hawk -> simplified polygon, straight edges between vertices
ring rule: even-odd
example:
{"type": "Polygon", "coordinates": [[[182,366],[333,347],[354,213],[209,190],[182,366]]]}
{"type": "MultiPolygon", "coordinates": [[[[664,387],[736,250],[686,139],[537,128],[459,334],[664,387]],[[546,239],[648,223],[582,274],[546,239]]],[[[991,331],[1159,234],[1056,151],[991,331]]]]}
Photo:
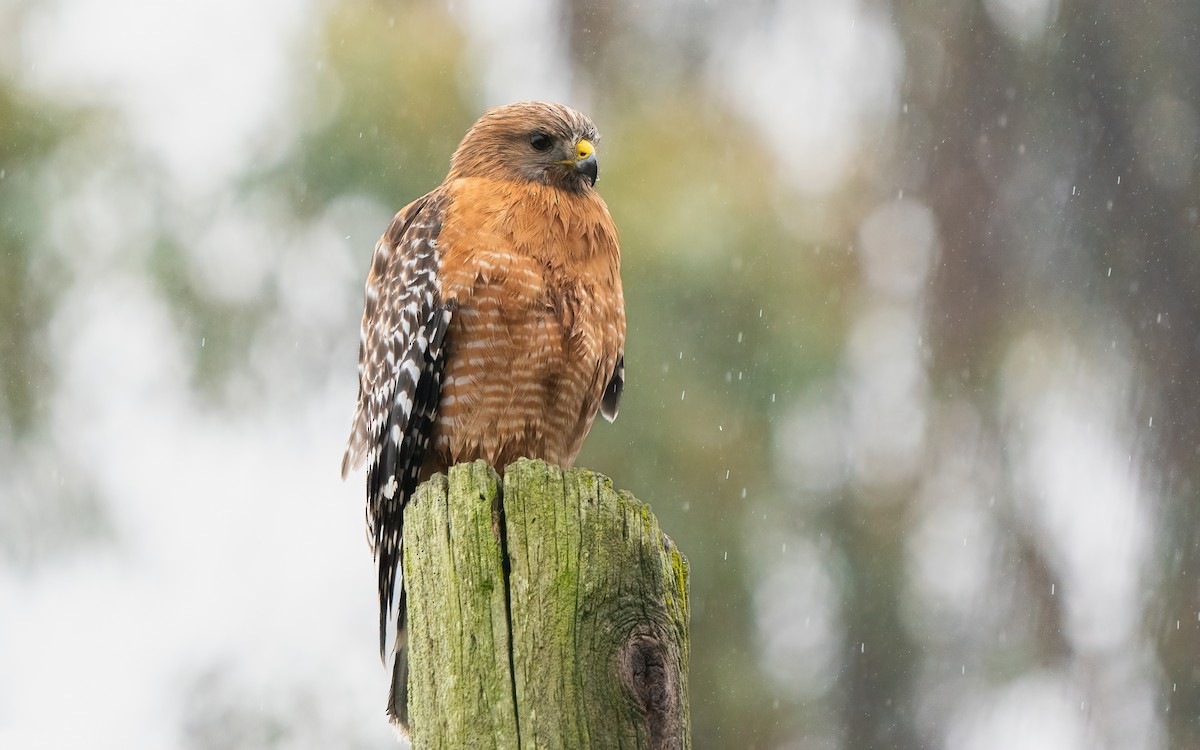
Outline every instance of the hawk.
{"type": "Polygon", "coordinates": [[[452,158],[448,175],[440,186],[399,211],[376,246],[366,284],[360,343],[358,400],[341,476],[366,464],[366,521],[378,575],[380,652],[383,657],[392,606],[396,605],[396,643],[388,713],[394,723],[407,727],[406,605],[400,566],[404,507],[421,481],[457,463],[482,459],[500,470],[519,457],[539,458],[568,468],[574,461],[598,411],[611,421],[616,417],[624,383],[623,346],[626,331],[617,229],[597,190],[596,128],[588,117],[560,103],[523,102],[488,110],[465,135],[452,158]]]}

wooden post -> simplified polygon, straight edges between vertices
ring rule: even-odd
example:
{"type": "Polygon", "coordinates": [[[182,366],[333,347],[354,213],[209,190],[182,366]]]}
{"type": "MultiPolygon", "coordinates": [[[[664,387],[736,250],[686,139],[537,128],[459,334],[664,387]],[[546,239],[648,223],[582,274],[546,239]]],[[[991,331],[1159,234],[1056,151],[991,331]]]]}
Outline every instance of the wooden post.
{"type": "Polygon", "coordinates": [[[409,710],[413,748],[690,748],[687,682],[688,632],[687,561],[660,529],[649,508],[626,493],[614,491],[608,478],[583,470],[561,470],[539,461],[522,460],[508,467],[503,484],[485,462],[460,465],[422,485],[406,512],[404,573],[408,594],[409,710]]]}

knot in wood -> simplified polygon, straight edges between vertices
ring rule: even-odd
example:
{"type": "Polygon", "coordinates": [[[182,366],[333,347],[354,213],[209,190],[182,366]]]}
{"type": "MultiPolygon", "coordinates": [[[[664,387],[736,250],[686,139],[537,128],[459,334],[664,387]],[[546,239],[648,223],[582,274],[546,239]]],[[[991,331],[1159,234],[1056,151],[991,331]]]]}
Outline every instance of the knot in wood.
{"type": "Polygon", "coordinates": [[[622,650],[622,677],[645,719],[653,748],[679,748],[678,724],[681,716],[678,677],[678,667],[671,651],[669,643],[654,635],[643,633],[635,633],[629,637],[622,650]]]}

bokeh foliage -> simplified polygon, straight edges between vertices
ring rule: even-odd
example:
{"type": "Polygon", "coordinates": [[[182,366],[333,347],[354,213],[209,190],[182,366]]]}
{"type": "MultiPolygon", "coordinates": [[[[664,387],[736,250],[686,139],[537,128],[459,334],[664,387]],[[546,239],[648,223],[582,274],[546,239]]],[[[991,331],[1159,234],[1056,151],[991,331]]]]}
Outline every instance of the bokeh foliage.
{"type": "Polygon", "coordinates": [[[37,218],[49,198],[38,178],[43,162],[65,136],[82,124],[82,114],[7,86],[0,86],[0,322],[0,418],[14,434],[23,434],[33,427],[38,411],[38,388],[50,386],[51,376],[39,338],[44,332],[43,324],[55,299],[54,272],[37,258],[44,239],[44,223],[37,218]]]}
{"type": "MultiPolygon", "coordinates": [[[[1155,426],[1129,436],[1151,493],[1155,538],[1138,625],[1152,647],[1156,710],[1170,748],[1200,747],[1199,611],[1200,451],[1200,284],[1196,117],[1200,107],[1199,5],[1060,1],[1046,35],[1024,43],[996,27],[983,2],[882,4],[904,49],[899,110],[860,151],[838,188],[827,194],[802,193],[789,178],[777,150],[712,83],[711,58],[720,51],[719,12],[676,2],[672,35],[658,35],[635,3],[562,4],[573,84],[602,131],[600,188],[621,230],[628,328],[626,396],[616,425],[597,425],[579,461],[647,501],[692,564],[692,724],[696,747],[925,747],[942,745],[953,695],[971,667],[991,686],[1037,670],[1087,671],[1064,630],[1069,616],[1053,592],[1059,563],[1021,510],[1026,500],[1009,447],[1025,427],[1004,415],[1005,363],[1025,332],[1046,329],[1072,341],[1128,344],[1137,386],[1128,401],[1134,424],[1155,426]],[[783,416],[811,400],[836,402],[848,387],[847,351],[855,315],[870,303],[857,252],[865,216],[902,194],[922,202],[933,215],[940,250],[919,312],[929,425],[917,469],[893,482],[849,477],[819,489],[797,485],[779,463],[783,416]],[[913,611],[911,549],[942,452],[975,451],[1002,539],[987,554],[1000,583],[964,633],[921,627],[945,613],[913,611]],[[810,540],[832,581],[837,631],[824,687],[806,692],[781,690],[765,668],[759,611],[765,582],[784,558],[766,550],[793,536],[810,540]],[[954,442],[964,421],[974,443],[954,442]],[[1193,127],[1163,128],[1161,117],[1193,127]]],[[[247,166],[229,192],[300,228],[355,200],[386,217],[440,182],[454,146],[484,104],[476,52],[454,11],[439,2],[341,2],[322,9],[318,27],[296,55],[295,141],[270,159],[247,166]]],[[[57,197],[44,179],[57,149],[84,129],[85,115],[27,93],[14,78],[0,79],[0,424],[7,443],[37,428],[54,383],[47,330],[67,270],[48,262],[43,245],[57,197]]],[[[195,387],[219,409],[226,382],[238,379],[283,308],[278,277],[250,302],[218,300],[190,276],[188,241],[169,208],[161,217],[144,272],[170,301],[180,335],[213,342],[190,356],[195,387]]],[[[365,274],[373,237],[348,250],[347,262],[365,274]]],[[[320,338],[291,361],[299,370],[329,350],[320,338]]],[[[357,307],[345,309],[345,341],[356,342],[357,307]]],[[[351,345],[344,346],[346,380],[354,377],[351,345]]],[[[358,300],[361,280],[346,295],[358,300]]]]}

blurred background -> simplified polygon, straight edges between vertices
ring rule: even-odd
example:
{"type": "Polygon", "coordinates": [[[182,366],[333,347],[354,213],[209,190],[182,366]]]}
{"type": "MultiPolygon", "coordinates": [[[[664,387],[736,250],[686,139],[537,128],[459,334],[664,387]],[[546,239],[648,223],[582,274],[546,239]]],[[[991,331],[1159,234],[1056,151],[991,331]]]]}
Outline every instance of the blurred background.
{"type": "Polygon", "coordinates": [[[456,143],[483,108],[523,98],[563,100],[589,113],[600,127],[601,190],[621,230],[628,323],[626,399],[616,425],[598,423],[579,461],[648,501],[692,563],[691,707],[695,748],[1179,748],[1200,748],[1200,76],[1200,4],[1150,0],[778,0],[339,2],[332,0],[0,0],[0,748],[393,748],[383,713],[387,676],[375,655],[374,572],[364,537],[361,475],[343,484],[337,474],[353,410],[362,286],[373,245],[394,212],[441,181],[456,143]]]}

